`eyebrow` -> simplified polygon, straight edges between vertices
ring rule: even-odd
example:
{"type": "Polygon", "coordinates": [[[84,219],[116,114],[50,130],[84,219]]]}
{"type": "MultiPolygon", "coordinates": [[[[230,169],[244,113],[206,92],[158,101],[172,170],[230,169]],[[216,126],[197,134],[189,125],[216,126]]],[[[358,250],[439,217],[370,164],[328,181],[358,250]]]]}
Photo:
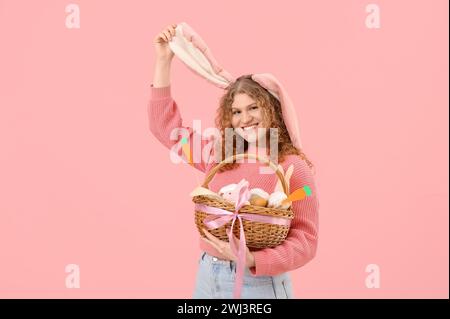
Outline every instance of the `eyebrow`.
{"type": "MultiPolygon", "coordinates": [[[[250,104],[244,107],[244,108],[249,107],[253,105],[256,105],[258,103],[254,102],[250,104]]],[[[233,109],[240,110],[234,107],[232,107],[232,111],[233,109]]]]}

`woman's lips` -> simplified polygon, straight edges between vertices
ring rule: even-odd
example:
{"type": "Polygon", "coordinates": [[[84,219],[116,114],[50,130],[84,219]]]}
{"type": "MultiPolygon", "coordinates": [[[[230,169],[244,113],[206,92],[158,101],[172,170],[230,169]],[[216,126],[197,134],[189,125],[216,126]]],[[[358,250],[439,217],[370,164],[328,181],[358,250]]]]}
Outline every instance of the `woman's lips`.
{"type": "Polygon", "coordinates": [[[263,135],[264,137],[264,131],[266,130],[260,130],[259,122],[254,124],[243,127],[238,127],[236,130],[237,134],[238,134],[242,137],[249,142],[255,142],[259,137],[260,139],[263,135]]]}
{"type": "Polygon", "coordinates": [[[256,124],[248,126],[243,127],[241,128],[245,131],[247,131],[257,128],[259,123],[256,123],[256,124]]]}

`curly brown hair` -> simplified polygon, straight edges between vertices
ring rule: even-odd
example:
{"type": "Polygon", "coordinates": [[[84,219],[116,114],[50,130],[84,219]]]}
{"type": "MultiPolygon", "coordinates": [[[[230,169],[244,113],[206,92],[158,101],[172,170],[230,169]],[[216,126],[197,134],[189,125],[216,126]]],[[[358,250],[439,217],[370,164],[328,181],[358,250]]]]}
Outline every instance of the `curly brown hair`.
{"type": "MultiPolygon", "coordinates": [[[[267,140],[265,145],[269,145],[269,138],[278,138],[278,162],[283,162],[286,155],[299,155],[301,159],[305,160],[308,166],[314,170],[314,165],[308,159],[301,149],[297,149],[293,145],[282,117],[281,106],[279,101],[264,88],[251,78],[251,73],[238,78],[226,88],[226,93],[220,98],[220,102],[215,121],[217,126],[220,130],[221,136],[221,144],[222,150],[221,155],[221,162],[228,154],[225,150],[225,128],[232,128],[231,120],[232,118],[232,105],[235,95],[241,93],[245,93],[256,101],[256,103],[262,110],[264,119],[266,123],[266,127],[273,128],[278,128],[274,137],[271,132],[271,136],[266,136],[267,140]]],[[[233,162],[224,165],[219,171],[220,172],[234,169],[238,167],[239,163],[233,162]]],[[[233,155],[236,154],[236,150],[237,138],[242,138],[234,133],[232,146],[233,150],[233,155]]],[[[244,151],[248,150],[248,142],[243,139],[244,151]]]]}

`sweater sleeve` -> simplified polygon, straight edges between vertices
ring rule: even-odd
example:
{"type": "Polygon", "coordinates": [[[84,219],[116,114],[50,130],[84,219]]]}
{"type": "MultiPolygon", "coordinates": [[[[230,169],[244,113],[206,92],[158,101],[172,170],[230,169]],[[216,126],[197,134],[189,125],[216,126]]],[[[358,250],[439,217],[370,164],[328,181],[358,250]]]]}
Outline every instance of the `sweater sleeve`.
{"type": "Polygon", "coordinates": [[[316,253],[318,242],[318,220],[319,204],[315,182],[310,170],[305,161],[301,160],[294,162],[294,172],[290,181],[290,193],[308,184],[311,190],[311,195],[302,200],[294,201],[292,206],[294,214],[294,218],[291,222],[290,230],[285,240],[279,245],[273,248],[267,248],[252,252],[255,259],[255,267],[250,268],[250,271],[253,276],[258,276],[267,275],[272,276],[299,268],[313,259],[316,253]]]}
{"type": "Polygon", "coordinates": [[[191,127],[183,126],[183,122],[177,104],[172,97],[171,92],[171,86],[161,87],[155,87],[151,84],[151,94],[148,106],[149,129],[156,139],[187,162],[187,160],[182,150],[181,141],[183,137],[188,138],[193,166],[203,172],[205,172],[208,165],[213,158],[213,144],[211,140],[203,140],[201,132],[195,132],[191,127]]]}

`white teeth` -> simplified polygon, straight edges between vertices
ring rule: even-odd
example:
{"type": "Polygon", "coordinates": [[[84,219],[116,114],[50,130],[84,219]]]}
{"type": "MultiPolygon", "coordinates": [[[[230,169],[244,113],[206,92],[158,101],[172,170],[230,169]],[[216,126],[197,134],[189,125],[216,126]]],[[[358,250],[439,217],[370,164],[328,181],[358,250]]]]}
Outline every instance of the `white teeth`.
{"type": "Polygon", "coordinates": [[[244,128],[242,129],[247,131],[253,129],[257,127],[257,125],[252,125],[254,126],[242,127],[244,128]]]}

